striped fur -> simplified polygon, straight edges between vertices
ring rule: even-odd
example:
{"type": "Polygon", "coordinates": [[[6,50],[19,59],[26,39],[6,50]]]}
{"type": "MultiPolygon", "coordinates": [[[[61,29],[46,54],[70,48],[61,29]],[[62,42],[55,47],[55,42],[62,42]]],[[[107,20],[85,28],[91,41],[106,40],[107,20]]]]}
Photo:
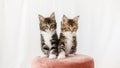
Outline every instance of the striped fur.
{"type": "Polygon", "coordinates": [[[40,25],[41,37],[41,50],[43,53],[43,57],[46,57],[44,56],[51,58],[56,58],[58,51],[57,53],[58,41],[58,37],[56,31],[56,26],[57,28],[56,24],[57,25],[55,18],[55,13],[52,13],[50,17],[46,17],[45,19],[42,15],[39,15],[40,24],[39,27],[40,25]]]}
{"type": "Polygon", "coordinates": [[[63,19],[61,25],[61,31],[59,41],[58,47],[58,51],[59,55],[58,54],[58,59],[65,58],[67,56],[72,55],[70,54],[75,54],[76,50],[77,43],[76,36],[76,32],[78,28],[78,20],[79,16],[78,16],[73,19],[68,19],[64,14],[63,19]]]}

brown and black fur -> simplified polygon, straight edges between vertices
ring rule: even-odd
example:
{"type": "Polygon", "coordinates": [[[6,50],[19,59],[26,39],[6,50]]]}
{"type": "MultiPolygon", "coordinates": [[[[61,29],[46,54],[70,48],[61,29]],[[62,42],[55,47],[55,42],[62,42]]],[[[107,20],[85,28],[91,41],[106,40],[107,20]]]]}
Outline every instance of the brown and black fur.
{"type": "Polygon", "coordinates": [[[58,48],[57,49],[58,45],[58,37],[56,33],[52,36],[52,39],[50,40],[52,45],[52,47],[50,48],[45,44],[44,39],[41,33],[41,50],[44,52],[45,56],[46,54],[48,57],[51,50],[53,55],[54,53],[57,57],[58,53],[58,50],[57,52],[58,48]],[[52,50],[53,50],[53,51],[52,52],[52,50]]]}
{"type": "Polygon", "coordinates": [[[75,34],[78,28],[78,20],[79,16],[78,16],[73,19],[68,19],[64,14],[63,19],[63,20],[61,24],[61,31],[59,41],[58,47],[58,51],[59,55],[61,52],[65,52],[65,56],[68,56],[70,54],[75,54],[76,50],[77,43],[76,36],[77,35],[73,36],[72,36],[72,40],[71,41],[73,44],[70,51],[68,52],[70,53],[66,53],[66,48],[67,44],[66,46],[68,38],[66,37],[64,33],[66,32],[70,32],[72,34],[74,32],[75,34]]]}
{"type": "MultiPolygon", "coordinates": [[[[67,39],[62,32],[61,34],[60,32],[60,37],[58,47],[58,53],[62,52],[60,51],[65,51],[66,50],[65,45],[67,43],[66,39],[67,41],[67,39]],[[62,46],[61,47],[61,45],[62,45],[62,46]]],[[[73,36],[73,41],[71,42],[75,45],[74,46],[73,45],[69,54],[74,54],[76,52],[76,48],[77,44],[76,36],[73,36]]],[[[68,56],[68,54],[65,55],[68,56]]]]}
{"type": "MultiPolygon", "coordinates": [[[[44,54],[48,56],[51,54],[49,53],[55,54],[57,57],[58,51],[57,52],[58,42],[58,37],[56,31],[57,25],[56,27],[57,24],[55,18],[55,16],[51,16],[55,14],[53,12],[50,17],[48,17],[44,18],[43,16],[39,15],[40,25],[39,24],[40,28],[40,31],[46,32],[46,34],[48,29],[52,34],[53,31],[52,37],[51,35],[51,39],[49,39],[50,43],[49,45],[46,44],[42,33],[41,34],[41,49],[44,54]],[[51,48],[49,47],[51,44],[51,48]]],[[[49,32],[48,33],[49,35],[49,32]]]]}

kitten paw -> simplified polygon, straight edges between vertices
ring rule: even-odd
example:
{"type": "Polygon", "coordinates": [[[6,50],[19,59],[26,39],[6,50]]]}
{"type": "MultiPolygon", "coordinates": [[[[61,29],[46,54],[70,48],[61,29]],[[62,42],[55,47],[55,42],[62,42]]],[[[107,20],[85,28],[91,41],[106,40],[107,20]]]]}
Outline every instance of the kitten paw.
{"type": "Polygon", "coordinates": [[[63,59],[67,57],[64,55],[60,55],[59,54],[58,59],[63,59]]]}
{"type": "Polygon", "coordinates": [[[39,56],[43,57],[41,58],[44,58],[49,57],[47,55],[43,54],[39,56]]]}
{"type": "Polygon", "coordinates": [[[75,56],[75,54],[68,54],[69,57],[71,57],[75,56]]]}
{"type": "Polygon", "coordinates": [[[63,59],[67,56],[65,56],[65,52],[64,51],[62,52],[58,55],[58,59],[63,59]]]}
{"type": "Polygon", "coordinates": [[[49,54],[49,59],[55,59],[56,57],[56,55],[52,54],[50,56],[49,54]]]}

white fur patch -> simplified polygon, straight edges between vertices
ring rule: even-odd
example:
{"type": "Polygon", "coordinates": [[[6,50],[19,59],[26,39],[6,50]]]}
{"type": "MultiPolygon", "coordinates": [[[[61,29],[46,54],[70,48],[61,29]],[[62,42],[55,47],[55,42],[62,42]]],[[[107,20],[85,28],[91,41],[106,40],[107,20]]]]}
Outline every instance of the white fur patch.
{"type": "Polygon", "coordinates": [[[65,45],[66,50],[66,54],[69,54],[73,45],[73,36],[76,36],[76,33],[74,31],[73,33],[69,32],[65,32],[63,33],[67,39],[67,43],[65,44],[66,46],[65,45]]]}
{"type": "Polygon", "coordinates": [[[63,59],[67,56],[65,56],[65,52],[63,50],[60,54],[59,52],[58,59],[63,59]]]}
{"type": "Polygon", "coordinates": [[[55,59],[56,57],[56,55],[54,54],[50,54],[49,57],[49,59],[55,59]]]}
{"type": "Polygon", "coordinates": [[[49,57],[48,56],[42,53],[40,56],[43,58],[49,57]]]}
{"type": "Polygon", "coordinates": [[[56,55],[51,53],[54,51],[52,49],[49,54],[49,58],[51,59],[55,59],[56,57],[56,55]]]}
{"type": "Polygon", "coordinates": [[[52,32],[48,31],[48,32],[41,31],[41,33],[44,39],[46,45],[50,48],[51,48],[51,44],[50,40],[52,39],[52,36],[55,32],[56,31],[52,32]]]}

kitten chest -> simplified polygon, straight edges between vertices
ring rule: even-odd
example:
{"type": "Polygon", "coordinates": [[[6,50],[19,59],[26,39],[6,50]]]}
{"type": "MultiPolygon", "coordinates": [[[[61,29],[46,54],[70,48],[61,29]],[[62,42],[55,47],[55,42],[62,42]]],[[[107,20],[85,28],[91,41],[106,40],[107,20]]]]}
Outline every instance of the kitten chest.
{"type": "Polygon", "coordinates": [[[65,35],[66,39],[66,43],[65,46],[66,52],[65,50],[66,54],[69,54],[71,51],[72,46],[74,46],[73,43],[74,45],[73,38],[74,34],[67,34],[65,35]]]}
{"type": "Polygon", "coordinates": [[[67,42],[65,47],[66,49],[66,54],[69,54],[73,45],[73,43],[72,39],[67,39],[67,42]]]}
{"type": "Polygon", "coordinates": [[[42,32],[41,33],[43,37],[44,41],[44,42],[50,49],[52,45],[51,46],[51,41],[50,41],[52,38],[52,33],[42,32]]]}

